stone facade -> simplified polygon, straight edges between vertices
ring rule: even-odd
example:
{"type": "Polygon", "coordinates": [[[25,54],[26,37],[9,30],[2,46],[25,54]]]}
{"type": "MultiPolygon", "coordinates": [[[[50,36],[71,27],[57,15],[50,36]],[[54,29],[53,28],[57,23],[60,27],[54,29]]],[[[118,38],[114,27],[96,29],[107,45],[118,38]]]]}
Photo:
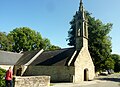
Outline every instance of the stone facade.
{"type": "Polygon", "coordinates": [[[84,81],[93,80],[95,76],[95,69],[94,71],[95,68],[90,55],[88,49],[84,48],[82,48],[78,56],[78,57],[75,62],[75,83],[80,83],[78,82],[84,81]]]}
{"type": "Polygon", "coordinates": [[[21,77],[17,76],[15,77],[14,78],[14,87],[49,87],[50,85],[50,77],[48,76],[31,76],[21,77]]]}
{"type": "Polygon", "coordinates": [[[71,66],[28,66],[27,70],[26,71],[23,75],[26,76],[33,76],[46,75],[51,77],[51,82],[73,82],[73,76],[75,71],[75,67],[71,66]]]}

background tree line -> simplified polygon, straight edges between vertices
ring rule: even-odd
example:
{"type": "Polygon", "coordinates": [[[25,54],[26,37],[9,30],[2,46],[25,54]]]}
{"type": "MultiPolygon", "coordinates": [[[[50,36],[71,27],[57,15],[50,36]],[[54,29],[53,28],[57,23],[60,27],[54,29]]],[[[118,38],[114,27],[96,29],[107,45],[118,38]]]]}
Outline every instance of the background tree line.
{"type": "MultiPolygon", "coordinates": [[[[112,50],[112,46],[111,39],[113,39],[109,36],[110,30],[111,32],[112,26],[114,24],[110,23],[105,23],[107,24],[102,23],[102,21],[98,19],[95,19],[95,17],[92,17],[90,13],[86,11],[86,17],[88,20],[88,35],[89,33],[88,38],[89,38],[88,41],[88,48],[90,53],[95,66],[95,70],[98,71],[100,71],[106,69],[106,70],[113,69],[117,72],[120,71],[120,56],[116,54],[111,54],[112,50]]],[[[73,17],[73,18],[70,22],[71,27],[70,28],[68,32],[68,38],[67,40],[69,41],[68,45],[76,47],[75,46],[75,35],[76,23],[75,18],[77,14],[77,11],[76,13],[73,17]]]]}
{"type": "Polygon", "coordinates": [[[21,27],[19,28],[15,28],[12,32],[11,30],[9,34],[8,32],[8,34],[4,32],[0,32],[0,50],[8,51],[17,52],[19,53],[21,51],[28,51],[35,50],[39,49],[50,50],[60,49],[60,47],[56,46],[51,44],[50,40],[47,38],[42,38],[41,34],[40,33],[33,30],[27,27],[21,27]]]}

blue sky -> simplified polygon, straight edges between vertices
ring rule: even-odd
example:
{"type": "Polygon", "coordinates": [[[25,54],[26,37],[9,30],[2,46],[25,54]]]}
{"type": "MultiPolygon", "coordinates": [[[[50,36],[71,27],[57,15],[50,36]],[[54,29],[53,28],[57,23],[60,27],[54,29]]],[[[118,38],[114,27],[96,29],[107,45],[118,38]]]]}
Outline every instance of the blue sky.
{"type": "MultiPolygon", "coordinates": [[[[53,44],[61,47],[64,48],[68,47],[66,40],[70,26],[69,22],[72,20],[73,16],[78,9],[80,0],[0,0],[0,31],[3,32],[7,32],[7,33],[11,31],[17,27],[28,27],[36,31],[41,33],[42,36],[47,38],[50,39],[51,43],[53,44]]],[[[119,23],[120,17],[120,9],[119,11],[120,5],[120,0],[83,0],[84,5],[85,9],[91,13],[93,14],[91,15],[97,19],[99,19],[104,23],[113,23],[113,28],[111,32],[110,31],[110,35],[112,38],[112,47],[113,53],[120,54],[120,40],[119,35],[120,29],[120,21],[119,23]]]]}

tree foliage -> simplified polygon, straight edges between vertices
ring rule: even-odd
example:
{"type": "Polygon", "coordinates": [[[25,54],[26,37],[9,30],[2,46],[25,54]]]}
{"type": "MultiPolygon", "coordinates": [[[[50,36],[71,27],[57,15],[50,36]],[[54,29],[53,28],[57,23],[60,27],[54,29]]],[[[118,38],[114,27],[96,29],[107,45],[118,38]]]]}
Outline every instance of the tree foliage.
{"type": "Polygon", "coordinates": [[[11,41],[11,39],[6,36],[8,35],[4,32],[0,32],[0,50],[5,50],[5,51],[9,50],[9,52],[12,48],[11,41]]]}
{"type": "Polygon", "coordinates": [[[44,44],[40,33],[38,32],[34,32],[36,31],[29,29],[31,28],[24,27],[20,27],[22,28],[17,28],[10,32],[10,33],[7,35],[13,39],[13,44],[12,42],[13,46],[13,50],[14,52],[27,51],[38,49],[42,49],[43,48],[43,44],[44,44]]]}
{"type": "Polygon", "coordinates": [[[76,25],[75,20],[75,16],[74,14],[72,21],[70,21],[70,24],[71,26],[68,32],[68,40],[67,38],[68,42],[69,40],[68,45],[73,46],[75,46],[75,33],[76,25]]]}
{"type": "Polygon", "coordinates": [[[49,39],[48,38],[44,38],[43,41],[44,42],[44,46],[43,46],[45,50],[51,50],[62,49],[58,46],[52,45],[49,39]]]}
{"type": "Polygon", "coordinates": [[[111,70],[112,69],[113,71],[115,66],[114,65],[115,63],[113,59],[112,58],[108,58],[105,62],[105,69],[107,70],[111,70]]]}
{"type": "Polygon", "coordinates": [[[0,69],[0,87],[5,87],[5,73],[7,71],[1,68],[0,69]]]}
{"type": "Polygon", "coordinates": [[[97,21],[94,17],[88,16],[88,19],[89,23],[88,21],[89,26],[88,30],[89,34],[89,38],[88,43],[89,43],[88,47],[89,45],[89,50],[94,63],[97,71],[98,70],[99,70],[107,68],[113,68],[113,66],[110,67],[108,63],[109,60],[110,65],[114,65],[113,61],[112,63],[111,54],[112,50],[111,43],[111,37],[108,35],[112,28],[112,24],[111,23],[103,24],[98,18],[97,21]]]}
{"type": "Polygon", "coordinates": [[[50,42],[51,41],[47,38],[42,38],[41,34],[40,33],[33,30],[27,27],[19,27],[21,28],[16,28],[12,31],[9,33],[8,34],[4,33],[1,32],[0,35],[0,48],[1,50],[10,51],[16,52],[25,51],[29,51],[39,49],[49,50],[60,49],[60,47],[52,45],[50,42]]]}
{"type": "Polygon", "coordinates": [[[115,63],[114,66],[114,71],[116,72],[120,72],[120,55],[116,54],[112,54],[111,56],[115,63]]]}
{"type": "MultiPolygon", "coordinates": [[[[114,63],[113,62],[109,62],[114,60],[111,59],[111,55],[110,57],[112,51],[111,44],[111,37],[109,36],[109,32],[110,32],[112,28],[112,24],[111,23],[103,24],[102,21],[101,21],[98,19],[96,19],[93,17],[87,12],[86,13],[88,21],[88,33],[89,31],[88,36],[88,47],[92,58],[96,69],[96,71],[107,68],[114,68],[113,66],[109,66],[108,62],[112,64],[110,65],[114,65],[114,63]]],[[[71,27],[68,32],[68,41],[69,41],[68,45],[73,46],[75,46],[75,28],[76,30],[75,16],[73,16],[73,18],[71,22],[70,23],[71,27]]]]}

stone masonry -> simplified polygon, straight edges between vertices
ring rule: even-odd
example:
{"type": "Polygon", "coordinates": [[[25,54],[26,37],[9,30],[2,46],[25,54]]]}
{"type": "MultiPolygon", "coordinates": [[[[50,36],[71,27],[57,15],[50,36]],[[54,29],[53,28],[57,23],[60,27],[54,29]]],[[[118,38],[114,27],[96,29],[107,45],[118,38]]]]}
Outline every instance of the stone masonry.
{"type": "Polygon", "coordinates": [[[49,87],[50,85],[50,76],[27,76],[23,77],[19,76],[15,76],[17,77],[14,77],[14,87],[49,87]]]}

